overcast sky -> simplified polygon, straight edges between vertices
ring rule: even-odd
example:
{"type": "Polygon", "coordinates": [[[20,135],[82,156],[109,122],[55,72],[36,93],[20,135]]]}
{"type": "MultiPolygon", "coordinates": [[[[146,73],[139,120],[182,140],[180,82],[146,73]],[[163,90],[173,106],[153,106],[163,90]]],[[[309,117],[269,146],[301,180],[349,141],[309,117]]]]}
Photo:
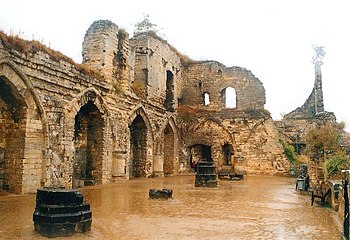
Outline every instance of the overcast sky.
{"type": "Polygon", "coordinates": [[[271,112],[274,119],[280,119],[282,114],[286,114],[303,104],[312,91],[315,77],[312,59],[314,52],[312,45],[323,46],[326,53],[322,70],[323,87],[325,110],[336,113],[337,121],[346,121],[348,132],[350,128],[350,83],[349,70],[350,42],[350,1],[346,0],[230,0],[176,0],[172,1],[160,0],[92,0],[0,0],[0,29],[9,34],[18,34],[24,38],[38,40],[72,58],[77,62],[81,62],[81,45],[86,31],[93,21],[101,19],[108,19],[125,29],[132,35],[135,24],[143,19],[143,14],[149,14],[151,22],[157,24],[161,36],[182,53],[196,60],[216,60],[229,67],[236,66],[247,68],[262,82],[266,90],[267,101],[265,108],[271,112]]]}

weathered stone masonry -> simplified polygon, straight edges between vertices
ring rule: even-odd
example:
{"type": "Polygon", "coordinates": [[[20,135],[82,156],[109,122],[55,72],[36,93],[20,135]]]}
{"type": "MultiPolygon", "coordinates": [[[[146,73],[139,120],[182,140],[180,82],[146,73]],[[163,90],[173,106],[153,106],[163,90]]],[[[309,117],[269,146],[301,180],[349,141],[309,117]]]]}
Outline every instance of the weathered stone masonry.
{"type": "Polygon", "coordinates": [[[264,110],[265,98],[265,91],[261,82],[249,71],[243,68],[237,67],[228,68],[219,63],[210,61],[206,62],[194,63],[184,69],[184,85],[182,102],[196,111],[192,115],[197,114],[193,119],[186,119],[186,115],[180,113],[180,122],[183,121],[179,126],[181,130],[183,154],[181,159],[186,159],[186,154],[191,157],[191,149],[198,150],[198,143],[202,146],[210,147],[213,161],[219,170],[236,170],[248,173],[261,174],[271,174],[284,173],[288,167],[288,163],[283,156],[283,152],[279,144],[279,137],[269,113],[264,110]],[[236,108],[226,108],[225,101],[228,96],[225,90],[229,87],[236,89],[236,108]],[[204,93],[209,94],[210,104],[205,105],[203,99],[204,93]]]}
{"type": "MultiPolygon", "coordinates": [[[[2,34],[0,45],[0,188],[15,193],[35,192],[37,188],[44,186],[63,186],[67,188],[106,183],[136,177],[165,176],[192,172],[191,161],[213,161],[217,168],[241,171],[249,173],[284,174],[288,172],[289,166],[278,140],[278,136],[269,113],[264,110],[265,92],[263,85],[250,71],[239,67],[228,68],[217,62],[202,62],[188,61],[165,41],[151,34],[140,34],[130,39],[127,33],[121,30],[113,22],[100,20],[93,23],[87,31],[83,43],[83,63],[87,68],[68,60],[65,56],[58,57],[44,49],[18,49],[12,38],[2,34]],[[232,109],[225,106],[226,91],[227,86],[236,90],[236,107],[232,109]],[[205,105],[203,96],[208,94],[211,102],[205,105]]],[[[31,45],[28,41],[21,40],[23,44],[31,45]]]]}

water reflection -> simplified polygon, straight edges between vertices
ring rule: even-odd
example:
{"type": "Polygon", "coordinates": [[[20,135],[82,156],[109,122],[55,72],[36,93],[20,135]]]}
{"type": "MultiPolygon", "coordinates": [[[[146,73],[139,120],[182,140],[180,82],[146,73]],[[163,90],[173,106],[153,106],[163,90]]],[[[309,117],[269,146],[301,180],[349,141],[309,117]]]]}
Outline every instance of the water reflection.
{"type": "MultiPolygon", "coordinates": [[[[318,206],[310,207],[310,196],[297,194],[294,190],[294,180],[287,178],[250,176],[241,182],[231,182],[221,181],[218,188],[194,188],[194,176],[178,176],[161,179],[138,179],[101,186],[88,187],[80,190],[84,195],[84,199],[91,204],[93,215],[92,230],[86,234],[78,234],[68,239],[340,239],[340,228],[335,221],[336,213],[329,209],[322,208],[318,206]],[[149,188],[173,188],[173,199],[168,201],[148,200],[148,192],[149,188]]],[[[46,239],[33,232],[32,214],[35,206],[35,195],[18,196],[14,195],[0,195],[0,239],[46,239]]]]}

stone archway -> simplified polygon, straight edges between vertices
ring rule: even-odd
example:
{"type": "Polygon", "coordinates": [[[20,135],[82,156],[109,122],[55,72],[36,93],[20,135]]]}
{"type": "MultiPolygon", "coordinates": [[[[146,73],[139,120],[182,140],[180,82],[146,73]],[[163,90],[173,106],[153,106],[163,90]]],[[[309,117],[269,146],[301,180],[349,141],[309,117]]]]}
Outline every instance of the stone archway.
{"type": "Polygon", "coordinates": [[[153,157],[154,157],[153,153],[154,135],[152,131],[152,125],[143,107],[140,105],[135,108],[135,109],[130,115],[129,119],[130,143],[130,160],[128,163],[127,171],[130,177],[150,177],[153,173],[154,162],[153,157]]]}
{"type": "Polygon", "coordinates": [[[199,162],[213,162],[212,155],[212,146],[208,145],[200,144],[196,144],[189,147],[190,157],[190,164],[192,168],[196,168],[195,167],[198,163],[199,162]]]}
{"type": "Polygon", "coordinates": [[[3,190],[19,194],[35,192],[42,185],[44,170],[44,151],[46,148],[46,137],[45,118],[44,111],[36,95],[30,82],[27,78],[15,64],[5,61],[0,63],[0,190],[3,190]]]}
{"type": "Polygon", "coordinates": [[[109,155],[110,157],[107,138],[108,120],[109,113],[103,98],[95,88],[88,88],[83,91],[74,98],[66,108],[65,127],[65,133],[66,141],[64,141],[64,148],[68,150],[64,153],[69,160],[64,167],[63,174],[63,180],[66,187],[81,187],[87,185],[92,185],[103,184],[109,180],[108,175],[111,168],[111,163],[108,158],[109,155]]]}
{"type": "Polygon", "coordinates": [[[85,105],[83,105],[75,116],[74,133],[74,146],[75,150],[73,168],[73,187],[80,187],[102,182],[102,166],[103,144],[103,137],[104,121],[99,110],[92,101],[88,101],[85,105]]]}
{"type": "Polygon", "coordinates": [[[130,141],[131,145],[130,150],[131,163],[130,170],[130,177],[145,177],[147,173],[147,127],[145,122],[141,115],[137,115],[131,124],[130,129],[130,141]]]}
{"type": "Polygon", "coordinates": [[[27,107],[22,97],[17,93],[6,79],[0,77],[0,130],[0,189],[7,191],[19,191],[15,189],[21,188],[22,182],[22,175],[20,170],[23,166],[22,160],[24,157],[25,137],[27,118],[27,107]]]}
{"type": "Polygon", "coordinates": [[[174,174],[174,157],[175,159],[174,152],[174,145],[175,141],[174,139],[175,135],[173,130],[169,123],[164,130],[164,156],[163,167],[164,175],[166,176],[174,174]]]}

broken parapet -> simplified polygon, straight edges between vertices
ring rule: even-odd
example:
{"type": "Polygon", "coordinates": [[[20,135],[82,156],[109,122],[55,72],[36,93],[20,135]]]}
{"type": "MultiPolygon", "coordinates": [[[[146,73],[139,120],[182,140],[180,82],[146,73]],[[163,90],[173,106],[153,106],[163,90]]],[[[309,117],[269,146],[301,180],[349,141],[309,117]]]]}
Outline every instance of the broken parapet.
{"type": "Polygon", "coordinates": [[[90,204],[83,202],[83,197],[81,193],[75,190],[55,189],[38,189],[36,196],[36,207],[33,216],[34,225],[35,231],[46,237],[52,237],[71,236],[78,232],[83,233],[91,230],[92,217],[92,213],[90,210],[90,204]]]}

